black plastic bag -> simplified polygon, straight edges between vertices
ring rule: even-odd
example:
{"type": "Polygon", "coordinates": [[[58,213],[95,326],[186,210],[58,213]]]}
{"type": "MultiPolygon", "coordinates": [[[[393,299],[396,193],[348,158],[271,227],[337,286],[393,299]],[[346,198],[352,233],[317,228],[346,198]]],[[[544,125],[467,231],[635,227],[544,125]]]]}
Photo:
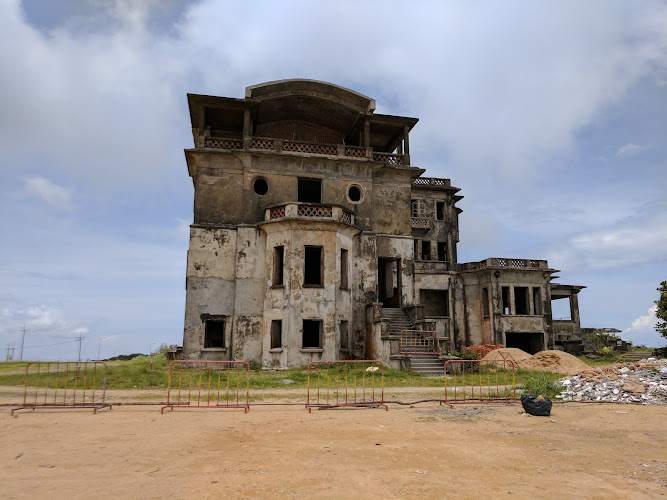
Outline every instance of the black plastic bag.
{"type": "Polygon", "coordinates": [[[521,396],[521,403],[526,413],[535,416],[550,416],[552,406],[552,402],[550,399],[535,395],[525,394],[521,396]]]}

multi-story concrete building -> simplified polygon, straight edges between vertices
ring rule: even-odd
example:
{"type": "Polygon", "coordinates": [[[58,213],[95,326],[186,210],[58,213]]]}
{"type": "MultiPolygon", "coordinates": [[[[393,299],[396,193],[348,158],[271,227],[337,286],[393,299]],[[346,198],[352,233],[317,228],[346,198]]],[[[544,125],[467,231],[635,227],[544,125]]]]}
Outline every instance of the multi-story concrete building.
{"type": "Polygon", "coordinates": [[[186,285],[187,290],[183,352],[185,358],[259,361],[265,369],[304,365],[313,360],[378,359],[393,367],[409,367],[413,359],[401,345],[401,330],[412,329],[436,333],[402,335],[445,354],[472,344],[493,343],[519,347],[531,352],[554,347],[559,330],[574,335],[580,332],[577,299],[580,287],[551,284],[554,272],[543,259],[490,258],[480,262],[458,263],[460,196],[448,179],[424,177],[424,170],[412,165],[409,136],[418,119],[376,114],[374,100],[336,85],[308,80],[283,80],[248,87],[243,99],[188,94],[195,148],[184,151],[194,186],[194,222],[191,226],[186,285]],[[570,319],[557,323],[551,319],[551,299],[569,298],[572,312],[570,319]]]}

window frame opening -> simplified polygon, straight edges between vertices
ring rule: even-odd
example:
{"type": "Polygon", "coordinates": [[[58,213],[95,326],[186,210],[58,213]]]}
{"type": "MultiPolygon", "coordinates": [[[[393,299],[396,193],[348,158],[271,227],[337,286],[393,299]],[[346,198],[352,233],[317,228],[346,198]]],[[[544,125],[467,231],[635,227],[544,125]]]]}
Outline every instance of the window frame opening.
{"type": "Polygon", "coordinates": [[[322,179],[312,178],[298,178],[297,193],[297,201],[305,203],[322,203],[322,179]]]}
{"type": "Polygon", "coordinates": [[[270,328],[270,349],[282,349],[282,320],[272,320],[270,328]]]}
{"type": "Polygon", "coordinates": [[[489,287],[483,287],[482,290],[482,309],[483,317],[485,318],[490,317],[489,291],[489,287]]]}
{"type": "Polygon", "coordinates": [[[363,191],[360,185],[353,184],[348,187],[347,192],[347,197],[350,202],[355,204],[363,202],[363,191]]]}
{"type": "Polygon", "coordinates": [[[339,325],[340,345],[340,350],[349,350],[349,322],[346,320],[341,320],[339,325]]]}
{"type": "Polygon", "coordinates": [[[349,290],[349,261],[348,257],[349,253],[347,249],[341,248],[340,253],[341,272],[340,281],[340,288],[344,290],[349,290]]]}
{"type": "Polygon", "coordinates": [[[530,315],[529,291],[529,287],[521,286],[515,286],[514,289],[515,315],[530,315]]]}
{"type": "Polygon", "coordinates": [[[424,317],[450,317],[449,296],[449,289],[420,289],[420,302],[424,307],[424,317]]]}
{"type": "Polygon", "coordinates": [[[436,201],[436,220],[440,221],[444,221],[445,219],[445,202],[443,201],[436,201]]]}
{"type": "Polygon", "coordinates": [[[259,196],[263,196],[267,194],[269,190],[269,185],[267,180],[263,177],[257,177],[253,182],[253,190],[255,194],[259,196]]]}
{"type": "Polygon", "coordinates": [[[303,287],[323,287],[323,256],[324,254],[322,246],[309,245],[305,245],[304,248],[303,287]]]}
{"type": "Polygon", "coordinates": [[[214,319],[206,319],[204,323],[204,349],[226,349],[226,318],[216,318],[214,319]]]}
{"type": "Polygon", "coordinates": [[[421,260],[432,260],[431,257],[431,241],[429,240],[421,240],[421,260]]]}
{"type": "Polygon", "coordinates": [[[446,262],[448,261],[447,254],[447,242],[439,242],[441,241],[435,243],[437,243],[437,260],[442,262],[446,262]]]}
{"type": "Polygon", "coordinates": [[[541,287],[532,287],[533,305],[533,315],[543,315],[542,309],[543,310],[542,304],[541,293],[541,287]]]}
{"type": "Polygon", "coordinates": [[[301,347],[303,350],[316,349],[322,349],[322,319],[302,319],[302,340],[301,347]]]}
{"type": "Polygon", "coordinates": [[[511,315],[510,300],[510,286],[502,286],[501,290],[502,302],[502,315],[511,315]]]}
{"type": "Polygon", "coordinates": [[[274,246],[273,271],[273,280],[272,287],[280,287],[284,286],[284,245],[274,246]]]}

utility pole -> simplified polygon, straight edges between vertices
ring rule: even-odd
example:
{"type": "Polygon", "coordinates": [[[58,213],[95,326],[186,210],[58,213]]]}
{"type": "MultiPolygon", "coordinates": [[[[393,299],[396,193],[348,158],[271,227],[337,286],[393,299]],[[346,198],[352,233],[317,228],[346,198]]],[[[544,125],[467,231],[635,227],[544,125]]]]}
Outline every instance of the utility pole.
{"type": "Polygon", "coordinates": [[[83,335],[80,335],[77,339],[79,343],[78,354],[78,360],[80,363],[81,359],[81,347],[82,343],[83,335]]]}
{"type": "Polygon", "coordinates": [[[100,360],[101,344],[102,340],[105,339],[110,338],[106,336],[101,336],[100,338],[99,336],[98,347],[98,353],[97,358],[98,362],[100,360]]]}
{"type": "Polygon", "coordinates": [[[24,346],[25,332],[28,331],[25,326],[25,323],[23,328],[22,329],[22,333],[21,345],[20,356],[20,361],[22,361],[23,352],[24,346]]]}

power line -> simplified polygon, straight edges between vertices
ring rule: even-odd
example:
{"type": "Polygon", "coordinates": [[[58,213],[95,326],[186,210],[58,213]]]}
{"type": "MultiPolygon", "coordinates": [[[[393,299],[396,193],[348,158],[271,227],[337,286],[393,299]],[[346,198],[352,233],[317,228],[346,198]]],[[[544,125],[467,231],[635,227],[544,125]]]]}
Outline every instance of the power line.
{"type": "Polygon", "coordinates": [[[21,348],[20,353],[20,361],[22,361],[23,352],[24,348],[25,332],[27,331],[24,323],[22,330],[21,348]]]}
{"type": "Polygon", "coordinates": [[[79,342],[79,338],[76,338],[76,339],[69,341],[53,344],[44,345],[34,346],[26,346],[25,348],[27,349],[32,348],[36,348],[53,346],[66,344],[68,343],[79,342]]]}

